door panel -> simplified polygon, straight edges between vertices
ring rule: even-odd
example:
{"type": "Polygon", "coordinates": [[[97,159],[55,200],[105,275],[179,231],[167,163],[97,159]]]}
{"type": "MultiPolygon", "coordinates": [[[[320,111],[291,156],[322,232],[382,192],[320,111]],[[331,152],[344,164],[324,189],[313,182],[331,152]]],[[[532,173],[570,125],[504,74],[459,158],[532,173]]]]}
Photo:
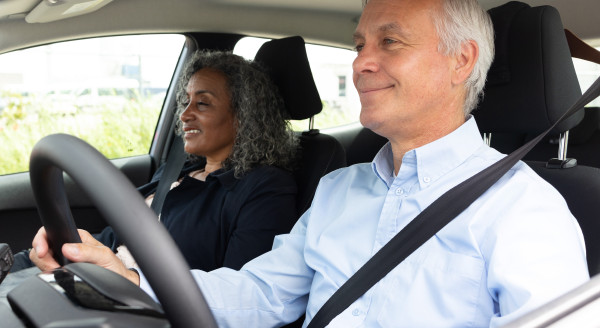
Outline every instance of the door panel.
{"type": "MultiPolygon", "coordinates": [[[[10,175],[0,176],[0,242],[9,244],[13,252],[31,247],[31,240],[41,225],[29,180],[29,173],[19,173],[10,175]]],[[[102,216],[84,193],[76,186],[72,180],[66,177],[65,182],[65,187],[74,218],[78,227],[89,231],[93,233],[101,231],[106,225],[102,216]]],[[[111,160],[128,178],[136,188],[148,182],[154,169],[152,159],[148,154],[134,157],[111,160]]]]}

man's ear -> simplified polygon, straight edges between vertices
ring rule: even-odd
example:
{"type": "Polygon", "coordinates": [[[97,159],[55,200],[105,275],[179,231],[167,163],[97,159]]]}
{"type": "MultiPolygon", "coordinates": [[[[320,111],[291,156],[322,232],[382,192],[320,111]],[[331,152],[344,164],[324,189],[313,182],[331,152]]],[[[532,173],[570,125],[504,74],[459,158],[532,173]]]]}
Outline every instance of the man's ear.
{"type": "Polygon", "coordinates": [[[460,53],[456,55],[455,59],[455,66],[453,71],[452,82],[454,85],[463,84],[467,80],[474,67],[479,55],[479,49],[477,44],[474,40],[470,40],[461,44],[461,49],[460,53]]]}

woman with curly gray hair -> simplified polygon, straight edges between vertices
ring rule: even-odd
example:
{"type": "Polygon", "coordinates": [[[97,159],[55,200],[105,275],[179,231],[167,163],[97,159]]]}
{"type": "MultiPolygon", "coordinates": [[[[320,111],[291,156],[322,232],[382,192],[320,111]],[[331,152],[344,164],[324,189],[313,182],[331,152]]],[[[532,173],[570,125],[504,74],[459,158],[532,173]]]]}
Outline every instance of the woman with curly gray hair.
{"type": "MultiPolygon", "coordinates": [[[[189,109],[190,97],[187,90],[197,73],[202,70],[213,71],[219,71],[225,78],[225,82],[229,91],[230,104],[229,108],[233,117],[236,132],[232,150],[223,161],[223,167],[234,170],[236,178],[240,178],[253,168],[259,165],[273,165],[290,171],[295,161],[297,142],[287,123],[282,117],[283,101],[263,70],[254,62],[249,62],[238,56],[229,53],[201,51],[194,54],[186,66],[179,82],[178,95],[179,109],[177,115],[180,119],[178,123],[178,131],[187,142],[185,127],[185,113],[189,109]]],[[[187,149],[188,144],[186,141],[186,150],[192,159],[198,158],[192,149],[187,149]]]]}
{"type": "MultiPolygon", "coordinates": [[[[284,105],[275,85],[257,64],[227,52],[201,51],[193,54],[185,67],[178,85],[177,133],[183,138],[189,159],[165,198],[159,218],[176,242],[191,268],[209,271],[223,266],[238,269],[251,259],[269,250],[276,235],[289,232],[298,217],[295,202],[297,188],[292,172],[298,145],[297,140],[283,116],[284,105]]],[[[121,244],[109,226],[94,237],[114,251],[128,267],[136,267],[135,262],[125,247],[121,244]]],[[[139,188],[150,206],[162,172],[160,167],[151,182],[139,188]]]]}
{"type": "MultiPolygon", "coordinates": [[[[270,249],[275,235],[288,232],[297,218],[295,199],[297,187],[291,172],[297,150],[297,140],[282,115],[284,105],[276,87],[258,65],[228,52],[202,51],[193,54],[184,69],[178,85],[177,133],[183,138],[189,159],[177,181],[167,195],[162,209],[160,219],[175,240],[191,268],[210,270],[223,266],[238,269],[248,261],[270,249]]],[[[157,186],[155,182],[141,188],[142,193],[149,195],[150,201],[157,186]]]]}
{"type": "MultiPolygon", "coordinates": [[[[276,87],[257,64],[227,52],[200,51],[193,54],[186,65],[178,83],[177,98],[177,132],[183,138],[189,159],[165,198],[159,218],[176,242],[191,268],[209,271],[223,266],[238,269],[249,260],[271,249],[275,235],[289,232],[297,217],[295,202],[297,188],[291,171],[297,151],[297,141],[282,114],[284,106],[276,87]]],[[[112,248],[128,266],[135,266],[132,258],[109,227],[95,237],[104,244],[112,248]]],[[[139,188],[149,205],[152,200],[163,171],[161,167],[150,183],[139,188]]]]}

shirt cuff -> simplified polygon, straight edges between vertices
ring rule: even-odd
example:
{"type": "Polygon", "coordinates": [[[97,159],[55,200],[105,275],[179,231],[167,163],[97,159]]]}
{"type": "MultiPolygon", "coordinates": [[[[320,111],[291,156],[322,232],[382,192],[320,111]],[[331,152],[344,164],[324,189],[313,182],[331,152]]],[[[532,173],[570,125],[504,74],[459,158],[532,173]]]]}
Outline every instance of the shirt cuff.
{"type": "Polygon", "coordinates": [[[140,288],[149,295],[152,299],[158,303],[160,303],[157,298],[154,292],[142,271],[139,268],[138,270],[140,281],[140,288]]]}

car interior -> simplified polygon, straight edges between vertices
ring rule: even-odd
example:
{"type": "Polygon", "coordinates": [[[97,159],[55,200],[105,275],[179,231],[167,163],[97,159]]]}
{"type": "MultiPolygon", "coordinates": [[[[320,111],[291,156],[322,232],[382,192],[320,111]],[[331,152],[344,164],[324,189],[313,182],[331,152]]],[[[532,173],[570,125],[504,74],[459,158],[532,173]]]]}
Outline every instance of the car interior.
{"type": "MultiPolygon", "coordinates": [[[[261,63],[277,86],[284,100],[287,119],[291,121],[309,121],[306,127],[296,131],[300,142],[300,160],[294,173],[298,187],[297,206],[300,214],[308,209],[320,178],[330,172],[352,164],[370,162],[387,140],[356,123],[327,129],[314,126],[326,102],[316,83],[317,73],[307,54],[309,43],[322,43],[346,49],[352,45],[351,35],[361,11],[360,0],[352,3],[308,1],[304,4],[282,4],[269,0],[260,5],[250,5],[241,0],[211,1],[175,1],[171,3],[115,0],[94,1],[76,0],[0,0],[0,55],[44,44],[109,35],[159,33],[184,33],[185,41],[172,74],[177,77],[190,53],[198,49],[234,50],[239,41],[248,36],[264,37],[267,41],[257,48],[254,60],[261,63]],[[143,15],[155,19],[123,18],[124,13],[134,13],[138,7],[143,8],[143,15]],[[20,27],[27,37],[25,43],[8,31],[20,27]],[[180,25],[173,27],[167,12],[177,13],[180,25]],[[231,16],[239,22],[232,29],[221,16],[231,16]],[[71,29],[75,22],[85,27],[78,31],[71,29]],[[43,24],[50,24],[52,31],[44,31],[43,24]],[[257,22],[272,21],[267,28],[257,22]],[[114,17],[112,24],[106,24],[107,17],[114,17]]],[[[473,112],[484,140],[492,147],[508,155],[551,126],[585,91],[579,81],[573,61],[575,49],[566,27],[585,39],[600,36],[575,23],[571,12],[562,14],[569,1],[483,1],[494,23],[496,55],[487,79],[484,98],[473,112]]],[[[188,326],[194,323],[215,326],[199,290],[185,274],[172,275],[170,282],[182,282],[179,291],[170,290],[168,282],[160,283],[166,274],[154,263],[160,258],[169,261],[176,249],[164,235],[149,228],[149,236],[159,244],[154,252],[141,250],[134,232],[129,232],[133,251],[139,252],[140,263],[152,268],[148,277],[163,304],[159,307],[138,290],[131,290],[120,278],[88,265],[68,265],[60,272],[64,282],[48,276],[21,285],[8,295],[0,295],[0,316],[8,327],[85,327],[89,326],[140,327],[188,326]],[[72,298],[69,288],[78,294],[78,288],[96,291],[93,301],[72,298]],[[57,300],[54,289],[70,296],[57,300]],[[88,284],[73,284],[82,279],[88,284]]],[[[524,157],[524,161],[562,194],[581,227],[586,244],[588,267],[591,278],[600,272],[600,223],[597,197],[600,193],[600,108],[594,105],[585,107],[560,124],[524,157]]],[[[15,253],[30,247],[31,239],[42,223],[28,172],[0,175],[0,243],[7,243],[15,253]]],[[[150,180],[157,168],[166,163],[174,138],[175,84],[175,77],[165,92],[160,114],[147,155],[109,159],[110,166],[118,169],[130,193],[150,180]]],[[[582,326],[580,322],[597,323],[590,308],[600,296],[600,279],[593,280],[514,323],[509,327],[582,326]],[[586,313],[585,319],[570,319],[578,312],[586,313]]],[[[64,184],[52,185],[58,194],[64,190],[67,201],[65,212],[71,213],[77,227],[96,233],[107,225],[125,225],[119,215],[104,212],[102,202],[118,202],[98,196],[73,175],[69,175],[69,168],[61,167],[65,171],[64,184]]],[[[175,256],[166,268],[184,272],[186,264],[175,256]]],[[[45,145],[51,154],[58,147],[66,147],[62,140],[45,145]]],[[[139,205],[140,220],[150,220],[152,213],[139,205]]],[[[590,46],[589,60],[598,62],[598,52],[590,46]]],[[[588,11],[600,6],[591,0],[588,11]]],[[[0,68],[0,88],[4,77],[0,68]]],[[[302,319],[290,326],[301,326],[302,319]]]]}
{"type": "MultiPolygon", "coordinates": [[[[321,111],[321,102],[314,84],[304,49],[304,41],[300,36],[268,41],[259,49],[256,59],[271,73],[273,81],[279,88],[286,105],[287,115],[293,119],[305,119],[321,111]],[[305,83],[298,83],[298,78],[303,78],[305,83]],[[285,58],[285,68],[280,61],[285,58]]],[[[345,165],[344,152],[340,143],[331,136],[323,135],[315,129],[300,133],[301,162],[296,172],[299,191],[297,198],[299,208],[307,208],[310,204],[320,176],[345,165]]],[[[35,283],[24,283],[9,294],[8,299],[15,311],[36,326],[43,326],[58,320],[64,321],[74,320],[72,324],[78,324],[86,315],[76,308],[56,316],[56,308],[47,308],[46,302],[52,303],[53,292],[49,292],[49,298],[32,305],[28,300],[35,293],[38,300],[44,299],[46,294],[40,292],[39,280],[34,277],[35,283]]],[[[106,316],[106,324],[124,321],[130,325],[143,327],[164,325],[164,313],[155,306],[148,306],[147,294],[143,299],[143,305],[135,296],[129,296],[125,299],[113,296],[115,292],[121,293],[124,289],[113,286],[115,279],[122,280],[111,275],[109,284],[91,277],[92,284],[96,281],[95,289],[106,290],[111,299],[117,299],[126,305],[132,307],[143,307],[146,312],[138,321],[138,314],[129,319],[125,313],[136,311],[117,311],[115,316],[106,316]]],[[[54,179],[49,178],[33,184],[46,191],[45,196],[37,196],[43,222],[69,211],[67,200],[65,207],[53,213],[53,204],[41,206],[51,190],[60,189],[59,183],[53,184],[54,179]],[[43,215],[48,210],[49,215],[43,215]]],[[[190,307],[189,311],[176,316],[184,319],[177,325],[184,326],[200,321],[191,314],[197,304],[184,298],[185,290],[198,290],[188,285],[185,289],[173,294],[177,296],[177,305],[170,308],[184,309],[190,307]]],[[[78,175],[75,168],[68,168],[68,164],[77,162],[77,157],[94,158],[90,156],[82,156],[85,150],[78,150],[72,159],[65,153],[56,156],[66,163],[57,165],[81,185],[86,185],[85,173],[78,175]]],[[[126,199],[125,204],[133,202],[129,197],[119,196],[118,199],[105,199],[103,204],[96,200],[98,208],[119,207],[117,203],[119,199],[126,199]]],[[[73,274],[87,281],[85,267],[75,266],[66,280],[73,281],[73,274]]],[[[47,149],[75,149],[75,145],[66,140],[64,144],[58,143],[48,145],[47,149]]],[[[104,189],[99,182],[90,182],[90,187],[85,190],[93,199],[98,192],[90,190],[100,190],[104,189]]],[[[95,302],[78,300],[88,309],[103,309],[95,302]]],[[[146,230],[143,236],[136,233],[136,226],[132,225],[132,234],[141,238],[140,242],[153,235],[146,230]]],[[[166,274],[174,268],[176,264],[164,265],[167,271],[155,278],[163,281],[166,274]]],[[[113,227],[118,227],[120,223],[127,222],[126,216],[110,222],[113,227]]],[[[184,278],[179,277],[172,282],[183,286],[184,278]]],[[[75,165],[81,167],[93,167],[93,162],[75,165]]],[[[172,284],[165,284],[166,289],[172,290],[172,284]]],[[[106,218],[115,214],[103,213],[106,218]]],[[[68,291],[64,283],[56,283],[60,285],[68,291]]],[[[108,173],[102,175],[104,180],[108,178],[108,173]]],[[[167,315],[172,322],[174,314],[167,315]]],[[[113,195],[109,192],[103,192],[104,195],[113,195]]],[[[131,240],[125,233],[124,239],[131,240]]],[[[37,172],[32,165],[32,173],[37,172]]],[[[203,314],[202,318],[209,317],[203,314]]]]}
{"type": "MultiPolygon", "coordinates": [[[[525,143],[511,144],[510,138],[523,140],[521,136],[527,134],[535,136],[548,128],[563,114],[565,109],[575,102],[581,95],[564,30],[559,14],[554,8],[546,6],[533,7],[517,2],[512,2],[490,10],[496,33],[496,55],[486,82],[485,97],[473,114],[477,120],[481,132],[488,135],[493,146],[504,149],[504,153],[510,153],[525,143]],[[496,139],[496,133],[504,137],[496,139]]],[[[597,182],[597,172],[595,168],[577,163],[577,158],[559,158],[559,144],[550,145],[542,142],[537,147],[554,148],[552,152],[534,148],[526,162],[538,173],[562,193],[582,228],[586,242],[588,265],[591,276],[598,273],[600,250],[594,237],[600,227],[595,215],[596,211],[593,191],[600,186],[597,182]],[[582,193],[583,188],[589,192],[582,193]]],[[[554,128],[555,138],[564,139],[566,134],[583,120],[584,108],[554,128]]]]}
{"type": "MultiPolygon", "coordinates": [[[[278,87],[286,105],[287,113],[283,116],[295,120],[311,119],[321,111],[322,105],[318,91],[313,79],[306,53],[304,41],[300,36],[272,40],[263,44],[254,59],[266,67],[274,82],[278,87]]],[[[313,128],[299,133],[300,145],[300,162],[295,172],[296,182],[298,186],[297,207],[300,213],[305,212],[309,207],[320,178],[329,172],[346,166],[345,152],[338,140],[313,128]]]]}

